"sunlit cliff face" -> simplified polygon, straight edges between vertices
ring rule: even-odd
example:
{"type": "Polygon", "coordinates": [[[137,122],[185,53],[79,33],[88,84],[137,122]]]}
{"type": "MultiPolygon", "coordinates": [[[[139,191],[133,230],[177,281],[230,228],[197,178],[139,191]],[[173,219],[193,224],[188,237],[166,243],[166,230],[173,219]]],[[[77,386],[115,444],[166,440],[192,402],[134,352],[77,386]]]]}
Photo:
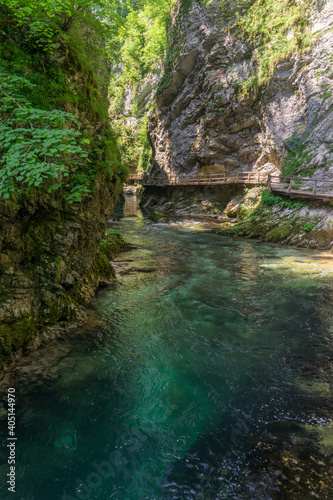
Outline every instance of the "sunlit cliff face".
{"type": "MultiPolygon", "coordinates": [[[[155,161],[151,175],[158,175],[162,170],[167,174],[259,170],[278,172],[282,169],[286,154],[294,149],[296,138],[308,153],[308,159],[303,166],[301,159],[296,169],[315,168],[318,178],[326,178],[333,159],[333,154],[329,146],[332,140],[332,112],[330,106],[332,91],[331,70],[333,11],[332,2],[324,1],[316,6],[305,2],[303,21],[307,28],[308,45],[297,54],[295,42],[297,36],[299,41],[302,29],[293,24],[293,7],[299,9],[301,2],[289,2],[286,11],[277,9],[276,18],[281,17],[279,38],[271,40],[262,36],[263,31],[270,32],[269,17],[262,16],[262,26],[247,25],[247,29],[233,29],[237,19],[222,15],[220,2],[214,1],[207,6],[192,1],[188,10],[180,8],[171,32],[174,62],[168,73],[162,79],[164,86],[157,94],[156,107],[149,123],[149,134],[154,147],[155,161]],[[247,84],[260,74],[260,61],[273,70],[265,83],[256,88],[247,84]],[[288,56],[269,60],[270,48],[285,44],[295,47],[288,56]]],[[[239,11],[239,19],[246,18],[246,13],[251,11],[250,3],[265,11],[266,2],[248,2],[248,10],[239,11]]],[[[237,10],[240,2],[224,2],[237,10]]]]}

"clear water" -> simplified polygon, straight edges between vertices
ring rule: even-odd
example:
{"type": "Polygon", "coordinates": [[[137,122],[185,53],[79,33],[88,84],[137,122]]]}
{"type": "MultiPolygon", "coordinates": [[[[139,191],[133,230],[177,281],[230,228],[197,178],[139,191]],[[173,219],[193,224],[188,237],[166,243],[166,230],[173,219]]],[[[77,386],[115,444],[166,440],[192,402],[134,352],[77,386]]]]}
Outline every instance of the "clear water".
{"type": "MultiPolygon", "coordinates": [[[[141,218],[126,217],[109,225],[118,230],[137,248],[117,257],[118,282],[99,293],[96,304],[106,324],[70,341],[50,364],[45,354],[45,368],[21,388],[17,411],[17,492],[9,495],[3,482],[0,497],[30,500],[91,499],[105,500],[168,499],[204,499],[333,498],[332,475],[333,430],[332,425],[332,334],[333,256],[261,244],[257,242],[220,236],[197,224],[154,224],[141,218]]],[[[1,446],[1,478],[6,474],[7,450],[1,446]]],[[[1,435],[5,446],[6,422],[1,421],[1,435]]]]}

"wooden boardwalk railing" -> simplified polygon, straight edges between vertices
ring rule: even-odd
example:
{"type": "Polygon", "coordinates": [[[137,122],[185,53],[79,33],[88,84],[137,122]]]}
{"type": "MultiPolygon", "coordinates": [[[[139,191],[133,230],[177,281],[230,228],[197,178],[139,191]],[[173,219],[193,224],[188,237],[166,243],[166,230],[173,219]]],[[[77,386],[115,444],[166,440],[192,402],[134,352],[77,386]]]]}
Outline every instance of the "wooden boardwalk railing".
{"type": "Polygon", "coordinates": [[[203,174],[194,175],[184,174],[177,176],[169,176],[171,177],[160,176],[152,178],[145,177],[139,174],[132,175],[127,179],[140,181],[143,186],[155,186],[178,185],[200,185],[223,184],[263,184],[267,182],[268,177],[268,173],[250,172],[240,172],[238,173],[203,174]]]}
{"type": "Polygon", "coordinates": [[[256,185],[258,184],[265,185],[274,192],[297,198],[308,198],[326,200],[333,200],[333,181],[325,181],[308,178],[294,177],[288,177],[281,175],[273,175],[266,172],[239,172],[236,173],[202,174],[194,175],[184,174],[177,176],[160,176],[152,178],[147,177],[140,174],[133,174],[127,178],[130,180],[137,181],[144,186],[164,186],[193,185],[191,186],[206,185],[241,184],[245,185],[250,184],[256,185]]]}
{"type": "Polygon", "coordinates": [[[268,175],[267,187],[269,188],[274,192],[280,193],[291,197],[300,198],[307,198],[327,200],[333,199],[333,181],[320,180],[316,179],[297,177],[288,177],[281,175],[276,176],[272,175],[268,175]]]}

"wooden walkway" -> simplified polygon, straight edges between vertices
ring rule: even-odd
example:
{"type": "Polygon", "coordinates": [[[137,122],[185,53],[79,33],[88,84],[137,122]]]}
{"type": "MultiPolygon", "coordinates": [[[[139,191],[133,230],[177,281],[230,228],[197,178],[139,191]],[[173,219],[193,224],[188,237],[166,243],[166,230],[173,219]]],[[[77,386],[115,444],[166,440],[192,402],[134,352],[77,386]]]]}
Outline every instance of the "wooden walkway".
{"type": "Polygon", "coordinates": [[[317,180],[309,178],[295,177],[286,177],[281,175],[277,176],[269,175],[268,177],[267,186],[271,191],[285,195],[293,198],[312,199],[327,201],[333,200],[333,180],[329,181],[317,180]]]}
{"type": "Polygon", "coordinates": [[[266,172],[240,172],[238,173],[231,173],[209,174],[169,176],[171,177],[162,176],[151,178],[138,174],[134,174],[128,177],[128,180],[134,181],[139,183],[143,186],[180,186],[229,185],[237,184],[248,185],[264,185],[272,191],[278,193],[294,198],[313,199],[325,201],[333,201],[333,181],[325,181],[308,178],[294,177],[288,177],[281,175],[272,175],[266,172]]]}
{"type": "Polygon", "coordinates": [[[240,172],[238,173],[206,174],[192,175],[183,174],[178,176],[169,176],[171,177],[161,176],[155,177],[151,179],[140,174],[135,174],[128,177],[129,180],[137,181],[144,186],[159,186],[192,185],[209,185],[232,184],[266,184],[268,177],[268,173],[250,172],[240,172]]]}

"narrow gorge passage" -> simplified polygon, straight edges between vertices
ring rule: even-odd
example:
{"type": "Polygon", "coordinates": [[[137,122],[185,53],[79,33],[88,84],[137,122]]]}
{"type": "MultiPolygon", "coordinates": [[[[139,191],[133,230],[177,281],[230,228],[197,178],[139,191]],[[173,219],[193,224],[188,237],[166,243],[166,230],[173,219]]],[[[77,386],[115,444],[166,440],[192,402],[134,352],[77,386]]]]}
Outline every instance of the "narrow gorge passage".
{"type": "MultiPolygon", "coordinates": [[[[147,499],[308,498],[314,493],[321,498],[332,498],[332,371],[330,367],[333,353],[328,326],[332,319],[333,270],[331,254],[289,249],[213,234],[208,225],[192,222],[155,224],[141,216],[135,217],[135,204],[133,196],[124,207],[118,207],[108,228],[121,232],[136,248],[119,256],[116,263],[118,281],[99,292],[96,305],[106,324],[59,346],[63,354],[52,359],[44,358],[44,369],[34,375],[30,362],[29,384],[21,387],[17,419],[17,459],[20,466],[16,498],[25,500],[96,499],[136,500],[147,499]]],[[[2,488],[1,499],[14,498],[2,488]]]]}
{"type": "Polygon", "coordinates": [[[0,500],[333,500],[333,0],[4,0],[0,0],[0,438],[0,500]]]}

